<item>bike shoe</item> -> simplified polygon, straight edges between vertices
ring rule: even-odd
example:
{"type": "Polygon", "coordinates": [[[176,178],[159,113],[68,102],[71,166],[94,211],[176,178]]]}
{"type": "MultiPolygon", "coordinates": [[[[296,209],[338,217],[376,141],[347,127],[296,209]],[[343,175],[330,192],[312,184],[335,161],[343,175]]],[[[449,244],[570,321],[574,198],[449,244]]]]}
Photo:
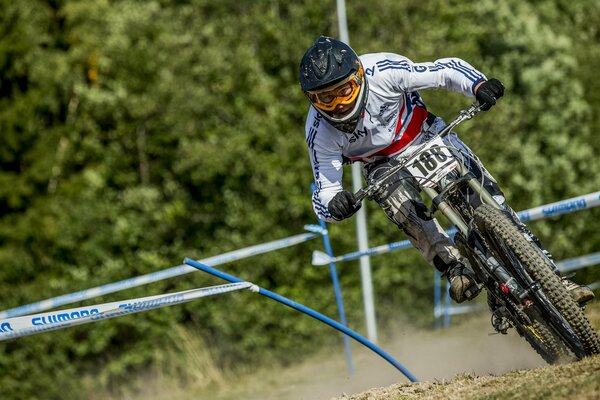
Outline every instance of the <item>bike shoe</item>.
{"type": "Polygon", "coordinates": [[[595,297],[595,296],[592,290],[586,286],[582,285],[579,285],[564,276],[563,278],[561,278],[563,284],[571,294],[573,298],[578,304],[580,306],[584,306],[595,297]]]}
{"type": "Polygon", "coordinates": [[[471,300],[479,294],[480,290],[470,270],[461,262],[457,262],[450,266],[449,266],[444,275],[446,276],[450,285],[450,297],[457,303],[461,303],[467,300],[471,300]]]}

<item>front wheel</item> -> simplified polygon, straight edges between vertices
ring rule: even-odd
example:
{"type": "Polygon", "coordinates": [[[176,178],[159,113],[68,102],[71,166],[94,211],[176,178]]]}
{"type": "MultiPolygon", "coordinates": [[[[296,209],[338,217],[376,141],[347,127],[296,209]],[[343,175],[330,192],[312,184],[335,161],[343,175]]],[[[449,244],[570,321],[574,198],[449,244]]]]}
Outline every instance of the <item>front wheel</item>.
{"type": "Polygon", "coordinates": [[[572,358],[568,349],[562,341],[547,325],[539,316],[538,318],[531,318],[531,324],[521,323],[515,323],[515,329],[548,364],[555,364],[563,362],[572,361],[572,358]]]}
{"type": "MultiPolygon", "coordinates": [[[[492,252],[507,266],[513,265],[516,259],[533,281],[538,282],[545,298],[553,305],[555,309],[568,324],[577,337],[583,348],[583,353],[577,350],[574,345],[567,340],[568,334],[559,324],[552,324],[547,320],[539,321],[545,326],[552,327],[565,343],[578,356],[600,354],[600,340],[582,310],[575,302],[557,274],[552,269],[548,260],[534,244],[527,240],[510,217],[501,211],[489,205],[482,205],[475,211],[475,220],[478,228],[484,236],[490,243],[492,252]]],[[[548,310],[541,310],[541,315],[548,315],[548,310]]],[[[540,306],[539,302],[534,306],[540,306]]],[[[546,335],[537,335],[541,337],[546,335]]]]}

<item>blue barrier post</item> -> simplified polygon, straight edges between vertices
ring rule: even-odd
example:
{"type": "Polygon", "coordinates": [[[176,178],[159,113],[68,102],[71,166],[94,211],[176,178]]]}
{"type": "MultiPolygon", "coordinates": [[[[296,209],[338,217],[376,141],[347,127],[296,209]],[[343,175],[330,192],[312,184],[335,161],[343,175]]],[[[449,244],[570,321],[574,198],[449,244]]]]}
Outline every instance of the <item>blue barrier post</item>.
{"type": "MultiPolygon", "coordinates": [[[[329,264],[330,273],[333,285],[339,314],[340,322],[343,326],[347,326],[347,324],[343,302],[343,299],[339,283],[335,262],[331,261],[329,264]]],[[[333,259],[334,256],[329,238],[327,227],[324,221],[319,220],[319,225],[321,228],[320,232],[323,239],[324,246],[327,254],[333,259]]],[[[353,368],[352,355],[348,336],[342,335],[344,342],[345,351],[347,362],[349,375],[353,375],[353,368]]]]}
{"type": "MultiPolygon", "coordinates": [[[[351,337],[376,353],[387,361],[407,377],[410,381],[415,382],[419,381],[408,370],[392,357],[376,345],[334,320],[311,309],[268,290],[256,286],[254,291],[259,294],[278,302],[312,317],[351,337]]],[[[246,282],[239,278],[210,267],[188,258],[184,258],[184,263],[207,273],[233,283],[242,282],[246,282]]]]}
{"type": "Polygon", "coordinates": [[[438,270],[434,268],[434,325],[435,329],[440,329],[440,318],[439,313],[441,310],[441,274],[438,270]]]}
{"type": "MultiPolygon", "coordinates": [[[[321,235],[322,237],[325,250],[330,259],[329,265],[330,273],[333,285],[341,325],[347,326],[342,294],[340,288],[338,276],[335,263],[333,260],[334,256],[329,237],[326,223],[322,220],[318,219],[320,229],[314,229],[309,225],[305,226],[305,229],[311,230],[321,235]]],[[[348,338],[346,335],[342,335],[344,342],[345,351],[348,367],[349,375],[353,375],[353,370],[352,355],[348,338]]],[[[316,188],[314,182],[311,186],[311,190],[314,192],[316,188]]]]}
{"type": "Polygon", "coordinates": [[[449,284],[446,280],[444,287],[445,296],[444,315],[444,327],[448,329],[450,322],[450,312],[451,302],[449,290],[449,284]]]}

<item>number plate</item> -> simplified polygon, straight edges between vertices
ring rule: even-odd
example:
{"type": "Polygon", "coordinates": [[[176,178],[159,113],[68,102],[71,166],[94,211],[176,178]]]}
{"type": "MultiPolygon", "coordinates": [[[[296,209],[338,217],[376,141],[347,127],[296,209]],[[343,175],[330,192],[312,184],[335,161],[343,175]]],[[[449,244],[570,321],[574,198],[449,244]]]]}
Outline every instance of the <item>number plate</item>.
{"type": "Polygon", "coordinates": [[[457,162],[452,155],[446,146],[441,137],[437,137],[429,142],[416,154],[412,155],[407,161],[406,168],[422,186],[429,187],[433,187],[438,183],[441,178],[457,167],[457,162]]]}

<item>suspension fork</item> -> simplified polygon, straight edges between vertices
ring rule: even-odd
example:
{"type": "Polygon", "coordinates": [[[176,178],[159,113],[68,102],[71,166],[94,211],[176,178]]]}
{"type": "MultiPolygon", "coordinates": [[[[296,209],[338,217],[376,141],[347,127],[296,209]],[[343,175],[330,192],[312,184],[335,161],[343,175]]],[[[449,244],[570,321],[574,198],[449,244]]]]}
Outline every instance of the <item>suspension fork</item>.
{"type": "MultiPolygon", "coordinates": [[[[451,207],[445,200],[441,199],[436,205],[439,211],[455,225],[459,231],[461,231],[467,238],[469,231],[468,223],[457,213],[451,207]]],[[[468,178],[467,183],[473,190],[477,194],[481,197],[483,203],[488,204],[502,211],[502,208],[492,196],[477,179],[472,178],[468,178]]],[[[422,187],[423,191],[433,199],[435,199],[439,194],[434,188],[422,187]]],[[[460,161],[458,164],[458,169],[459,175],[465,177],[470,173],[460,161]]]]}
{"type": "MultiPolygon", "coordinates": [[[[462,232],[466,237],[468,234],[468,226],[460,215],[452,209],[450,205],[444,200],[441,200],[436,206],[439,211],[454,225],[456,226],[458,230],[462,232]]],[[[434,200],[437,197],[439,193],[433,188],[423,187],[423,191],[434,200]]]]}
{"type": "MultiPolygon", "coordinates": [[[[490,278],[495,282],[494,286],[501,290],[506,295],[511,295],[516,305],[527,308],[533,303],[527,298],[533,291],[537,291],[539,287],[535,282],[529,282],[517,269],[517,273],[523,282],[527,283],[527,288],[524,288],[515,277],[515,276],[508,271],[504,265],[493,256],[486,247],[480,233],[475,229],[469,229],[469,224],[465,222],[462,216],[451,208],[449,204],[441,198],[434,189],[426,188],[422,189],[430,196],[438,196],[435,202],[436,207],[463,233],[462,237],[473,258],[475,265],[472,264],[472,268],[477,267],[476,273],[481,281],[482,284],[489,285],[490,278]]],[[[518,265],[519,261],[513,261],[512,265],[518,265]]],[[[475,180],[468,176],[464,176],[471,181],[475,180]]],[[[465,179],[461,181],[466,184],[465,179]]],[[[496,204],[492,197],[493,204],[496,204]]]]}
{"type": "MultiPolygon", "coordinates": [[[[498,203],[492,196],[478,179],[470,178],[467,183],[475,193],[479,195],[483,203],[490,205],[500,210],[503,208],[498,203]]],[[[458,171],[461,176],[466,176],[469,172],[468,170],[462,162],[458,162],[458,171]]],[[[482,175],[484,174],[482,170],[482,175]]]]}

